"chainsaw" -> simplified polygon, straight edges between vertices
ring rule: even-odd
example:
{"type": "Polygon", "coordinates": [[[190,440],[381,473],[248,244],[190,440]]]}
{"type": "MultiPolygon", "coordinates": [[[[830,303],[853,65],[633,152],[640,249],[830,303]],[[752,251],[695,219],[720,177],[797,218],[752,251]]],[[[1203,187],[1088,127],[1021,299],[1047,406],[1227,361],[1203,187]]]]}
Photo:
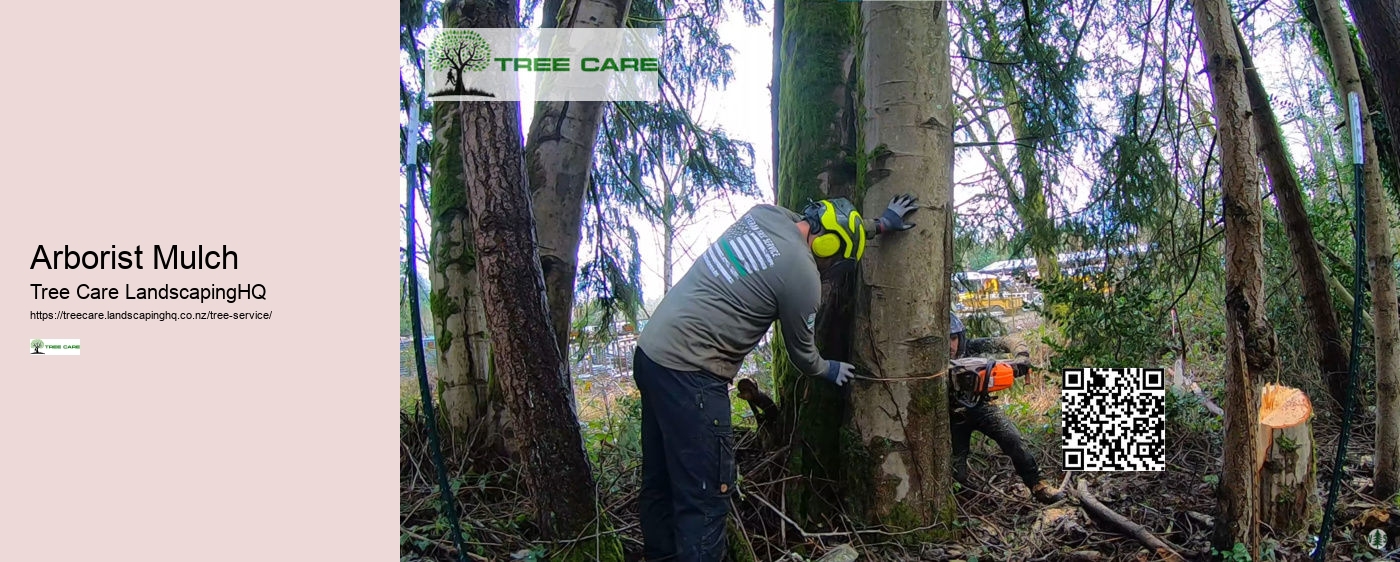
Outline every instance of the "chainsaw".
{"type": "Polygon", "coordinates": [[[1005,361],[976,357],[970,357],[951,360],[949,368],[950,380],[958,402],[965,407],[971,408],[986,402],[992,393],[1008,389],[1013,386],[1015,379],[1027,376],[1030,371],[1029,356],[1024,354],[1019,354],[1015,360],[1005,361]]]}

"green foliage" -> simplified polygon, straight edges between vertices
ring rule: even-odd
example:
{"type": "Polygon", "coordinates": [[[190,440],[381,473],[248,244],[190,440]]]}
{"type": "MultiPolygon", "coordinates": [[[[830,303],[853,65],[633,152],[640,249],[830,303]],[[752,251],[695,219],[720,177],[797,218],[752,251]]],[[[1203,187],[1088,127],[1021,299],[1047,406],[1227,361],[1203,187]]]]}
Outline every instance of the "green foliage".
{"type": "Polygon", "coordinates": [[[1213,435],[1218,433],[1221,429],[1222,420],[1204,407],[1204,403],[1201,398],[1193,393],[1183,392],[1175,388],[1169,388],[1165,400],[1166,424],[1174,429],[1170,433],[1194,434],[1199,435],[1213,435]]]}
{"type": "Polygon", "coordinates": [[[1045,312],[1061,329],[1065,342],[1045,341],[1052,349],[1051,367],[1054,372],[1066,368],[1093,366],[1113,367],[1153,365],[1168,349],[1170,326],[1167,307],[1169,298],[1154,279],[1135,273],[1115,282],[1112,274],[1097,274],[1090,277],[1092,286],[1070,276],[1038,281],[1035,286],[1045,295],[1045,312]],[[1105,291],[1098,288],[1110,286],[1113,290],[1105,291]]]}
{"type": "Polygon", "coordinates": [[[1212,548],[1212,555],[1218,559],[1227,562],[1250,562],[1252,559],[1248,549],[1243,543],[1235,543],[1234,547],[1228,551],[1222,552],[1216,549],[1212,548]]]}

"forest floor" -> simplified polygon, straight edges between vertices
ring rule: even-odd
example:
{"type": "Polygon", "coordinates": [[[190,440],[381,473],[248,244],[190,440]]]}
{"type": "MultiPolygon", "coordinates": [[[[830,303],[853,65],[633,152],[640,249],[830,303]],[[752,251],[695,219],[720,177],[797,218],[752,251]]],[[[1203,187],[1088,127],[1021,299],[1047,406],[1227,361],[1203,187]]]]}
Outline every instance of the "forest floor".
{"type": "MultiPolygon", "coordinates": [[[[761,449],[746,403],[734,400],[742,499],[733,502],[732,550],[752,560],[812,560],[842,543],[855,546],[862,560],[995,561],[1068,560],[1155,560],[1143,545],[1089,516],[1072,497],[1048,507],[1034,502],[995,443],[981,436],[974,438],[970,469],[975,487],[957,496],[960,531],[956,540],[939,544],[917,544],[878,530],[852,528],[840,515],[817,536],[806,536],[784,518],[782,487],[797,478],[774,467],[772,452],[761,449]]],[[[1021,430],[1047,481],[1072,487],[1080,480],[1098,501],[1172,546],[1189,561],[1213,559],[1209,542],[1221,456],[1220,420],[1192,396],[1169,401],[1165,472],[1075,472],[1070,479],[1061,469],[1058,377],[1034,377],[999,395],[999,403],[1021,430]]],[[[636,499],[640,481],[639,408],[627,369],[575,382],[580,418],[598,484],[600,507],[623,544],[628,561],[642,559],[636,499]]],[[[448,441],[449,472],[461,507],[470,560],[547,560],[547,553],[534,538],[529,505],[517,471],[501,463],[468,467],[460,444],[448,441]]],[[[402,415],[401,494],[401,561],[454,560],[444,519],[436,508],[436,490],[421,415],[402,415]]],[[[1348,477],[1342,480],[1327,560],[1372,560],[1384,555],[1364,544],[1367,531],[1384,526],[1392,538],[1400,528],[1400,511],[1367,496],[1372,466],[1373,416],[1358,415],[1348,447],[1348,477]]],[[[1319,403],[1314,423],[1320,501],[1325,502],[1340,427],[1333,416],[1319,403]]],[[[1290,537],[1275,536],[1264,528],[1264,560],[1306,560],[1313,544],[1307,532],[1290,537]]],[[[1029,347],[1036,365],[1048,364],[1049,347],[1040,342],[1035,318],[1002,319],[1013,331],[1008,337],[1029,347]]],[[[1203,387],[1212,388],[1211,372],[1197,373],[1203,387]]],[[[1316,534],[1321,522],[1313,520],[1310,531],[1316,534]]]]}

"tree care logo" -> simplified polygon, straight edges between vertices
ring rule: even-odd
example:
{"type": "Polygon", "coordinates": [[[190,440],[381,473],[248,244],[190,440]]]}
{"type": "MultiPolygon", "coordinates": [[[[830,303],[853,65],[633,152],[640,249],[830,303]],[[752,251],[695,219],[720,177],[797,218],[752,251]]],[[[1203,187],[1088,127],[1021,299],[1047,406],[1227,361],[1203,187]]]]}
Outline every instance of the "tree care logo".
{"type": "Polygon", "coordinates": [[[438,31],[429,43],[427,82],[423,90],[432,102],[503,101],[655,101],[659,99],[661,66],[659,30],[653,29],[599,28],[586,29],[449,28],[438,31]]]}
{"type": "Polygon", "coordinates": [[[60,355],[80,355],[80,340],[76,339],[67,339],[35,338],[30,340],[27,349],[29,355],[43,355],[47,356],[60,355]]]}
{"type": "Polygon", "coordinates": [[[429,98],[434,100],[445,97],[478,96],[494,98],[494,94],[467,86],[467,72],[478,73],[488,68],[492,53],[490,43],[476,31],[467,29],[447,29],[435,38],[428,53],[428,61],[433,73],[445,72],[445,87],[430,92],[429,98]]]}

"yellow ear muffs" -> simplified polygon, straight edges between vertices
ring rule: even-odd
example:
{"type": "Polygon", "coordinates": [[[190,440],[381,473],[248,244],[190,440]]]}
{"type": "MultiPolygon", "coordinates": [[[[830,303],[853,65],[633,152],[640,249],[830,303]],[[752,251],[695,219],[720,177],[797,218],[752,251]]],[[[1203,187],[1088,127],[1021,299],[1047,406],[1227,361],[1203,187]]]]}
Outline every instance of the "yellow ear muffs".
{"type": "Polygon", "coordinates": [[[811,247],[814,254],[819,258],[827,258],[836,255],[841,249],[841,239],[835,234],[828,233],[817,236],[812,242],[811,247]]]}

